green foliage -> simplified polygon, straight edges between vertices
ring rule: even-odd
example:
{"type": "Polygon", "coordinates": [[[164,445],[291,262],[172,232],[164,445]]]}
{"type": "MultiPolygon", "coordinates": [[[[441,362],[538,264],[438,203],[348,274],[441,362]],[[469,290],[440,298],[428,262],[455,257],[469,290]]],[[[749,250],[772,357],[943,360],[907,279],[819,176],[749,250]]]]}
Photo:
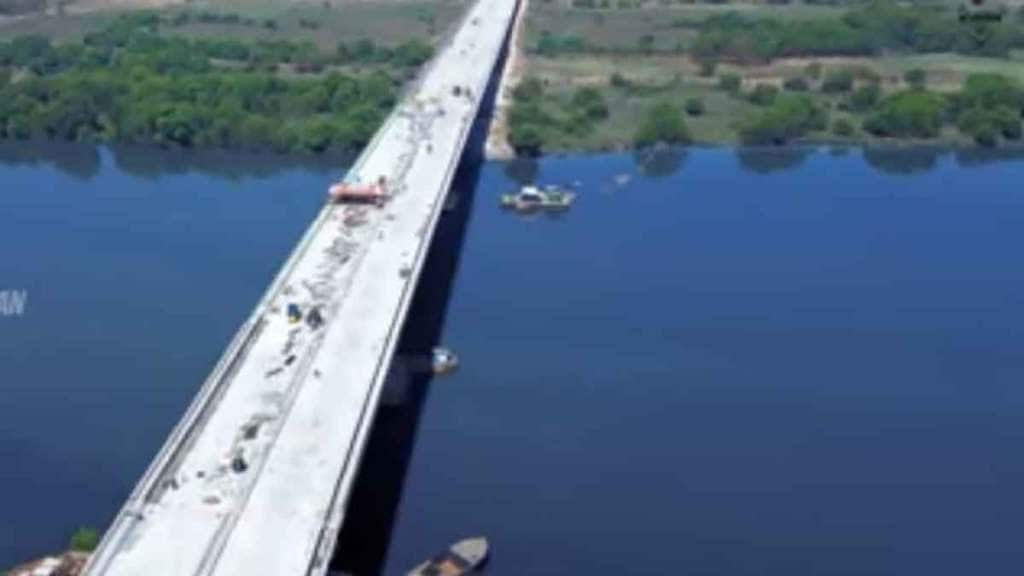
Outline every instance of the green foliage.
{"type": "Polygon", "coordinates": [[[754,145],[780,145],[805,135],[809,132],[823,130],[827,124],[827,113],[818,106],[809,95],[799,94],[782,94],[777,97],[772,105],[740,125],[740,136],[744,143],[754,145]]]}
{"type": "Polygon", "coordinates": [[[704,114],[705,110],[705,106],[702,99],[695,97],[690,97],[685,101],[684,108],[687,114],[691,116],[699,116],[704,114]]]}
{"type": "Polygon", "coordinates": [[[812,79],[816,80],[820,78],[823,70],[822,64],[818,62],[812,62],[805,67],[805,72],[808,77],[812,79]]]}
{"type": "Polygon", "coordinates": [[[638,51],[643,54],[649,54],[653,53],[654,49],[654,45],[655,39],[653,35],[649,34],[644,34],[638,39],[637,46],[638,51]]]}
{"type": "Polygon", "coordinates": [[[803,77],[789,77],[783,83],[783,88],[788,91],[795,92],[805,92],[809,90],[809,83],[803,77]]]}
{"type": "Polygon", "coordinates": [[[551,57],[563,54],[569,54],[585,52],[588,48],[584,40],[578,36],[566,34],[553,34],[547,31],[543,31],[539,40],[534,50],[538,54],[551,57]]]}
{"type": "Polygon", "coordinates": [[[966,110],[960,114],[957,122],[958,128],[963,134],[970,136],[979,144],[985,146],[992,146],[997,144],[998,136],[1013,140],[1019,139],[1021,135],[1021,118],[1019,113],[1005,106],[1000,106],[996,108],[985,108],[977,107],[966,110]]]}
{"type": "Polygon", "coordinates": [[[91,552],[95,550],[99,543],[100,537],[98,532],[94,529],[82,527],[76,530],[72,536],[69,545],[71,550],[81,552],[91,552]]]}
{"type": "Polygon", "coordinates": [[[837,136],[845,138],[852,136],[855,132],[855,128],[848,118],[838,118],[833,123],[832,131],[837,136]]]}
{"type": "Polygon", "coordinates": [[[911,87],[915,89],[924,89],[927,82],[927,72],[921,68],[915,68],[905,72],[903,76],[904,81],[911,87]]]}
{"type": "Polygon", "coordinates": [[[701,77],[705,77],[709,78],[714,76],[717,67],[717,63],[713,60],[705,60],[700,63],[700,69],[699,74],[701,77]]]}
{"type": "Polygon", "coordinates": [[[692,47],[694,56],[701,59],[716,58],[748,63],[765,61],[780,57],[808,57],[829,55],[868,56],[887,51],[914,52],[956,52],[975,55],[1006,56],[1012,48],[1024,45],[1021,23],[1009,20],[1002,23],[985,25],[981,32],[960,22],[954,12],[900,3],[895,0],[873,0],[850,10],[840,17],[807,19],[768,18],[747,16],[735,11],[716,14],[702,23],[692,47]]]}
{"type": "Polygon", "coordinates": [[[609,83],[613,88],[629,88],[633,85],[629,80],[617,72],[610,74],[609,83]]]}
{"type": "Polygon", "coordinates": [[[598,120],[607,118],[609,113],[607,105],[599,89],[592,87],[581,87],[572,95],[571,105],[574,112],[589,120],[598,120]]]}
{"type": "Polygon", "coordinates": [[[659,143],[670,144],[687,144],[690,140],[690,134],[682,111],[672,103],[664,102],[655,105],[647,111],[641,120],[634,136],[634,143],[639,147],[648,147],[659,143]]]}
{"type": "Polygon", "coordinates": [[[540,153],[545,139],[545,133],[547,129],[554,121],[543,109],[541,105],[544,89],[543,83],[536,77],[527,77],[521,81],[513,92],[513,104],[509,111],[508,119],[509,129],[509,143],[519,154],[536,155],[540,153]]]}
{"type": "MultiPolygon", "coordinates": [[[[31,69],[36,74],[16,83],[0,83],[0,138],[22,139],[38,137],[76,141],[112,141],[182,147],[210,147],[319,152],[332,148],[354,150],[363,147],[397,98],[397,82],[381,70],[358,76],[341,75],[277,77],[275,70],[280,64],[291,64],[297,72],[322,64],[323,55],[310,43],[272,41],[247,43],[226,39],[195,39],[160,36],[154,32],[161,22],[156,16],[143,13],[115,19],[107,28],[86,36],[82,43],[53,46],[43,38],[30,36],[0,44],[0,65],[31,69]],[[224,69],[213,62],[230,59],[243,65],[224,69]]],[[[389,52],[388,61],[399,67],[411,66],[429,57],[430,47],[411,41],[389,52]]]]}
{"type": "Polygon", "coordinates": [[[518,101],[539,101],[543,94],[544,88],[543,82],[539,78],[533,77],[526,77],[517,85],[513,92],[513,97],[518,101]]]}
{"type": "Polygon", "coordinates": [[[878,83],[871,82],[854,90],[850,95],[847,101],[848,108],[855,111],[865,111],[874,107],[881,100],[881,89],[878,83]]]}
{"type": "Polygon", "coordinates": [[[734,94],[738,93],[742,84],[742,79],[738,74],[731,73],[723,74],[719,77],[718,87],[729,93],[734,94]]]}
{"type": "MultiPolygon", "coordinates": [[[[433,47],[418,39],[411,39],[393,48],[376,44],[372,39],[363,38],[358,40],[349,42],[339,42],[336,51],[336,60],[341,63],[368,65],[377,64],[390,64],[397,67],[409,68],[418,67],[430,59],[433,55],[433,47]]],[[[308,48],[313,49],[312,44],[308,48]]]]}
{"type": "Polygon", "coordinates": [[[825,74],[821,87],[822,92],[831,94],[848,92],[853,88],[855,77],[854,71],[848,68],[840,68],[842,69],[831,70],[825,74]]]}
{"type": "Polygon", "coordinates": [[[864,120],[864,129],[877,136],[888,137],[934,138],[939,135],[947,103],[940,95],[921,90],[908,90],[891,95],[882,100],[873,112],[864,120]]]}
{"type": "Polygon", "coordinates": [[[1024,90],[1014,81],[1004,76],[993,74],[971,74],[965,81],[961,92],[952,99],[955,112],[978,107],[983,108],[993,108],[1004,106],[1014,110],[1024,112],[1024,90]]]}
{"type": "Polygon", "coordinates": [[[748,98],[753,104],[761,106],[767,106],[773,103],[779,92],[778,88],[776,86],[769,84],[757,84],[748,97],[748,98]]]}

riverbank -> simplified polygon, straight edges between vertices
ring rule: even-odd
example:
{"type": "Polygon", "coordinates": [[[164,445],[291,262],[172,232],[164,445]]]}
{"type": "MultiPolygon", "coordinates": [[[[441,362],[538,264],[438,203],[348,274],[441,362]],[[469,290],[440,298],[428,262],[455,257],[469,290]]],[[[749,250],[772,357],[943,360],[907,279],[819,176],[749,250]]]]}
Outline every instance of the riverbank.
{"type": "Polygon", "coordinates": [[[57,16],[39,21],[39,31],[0,29],[0,132],[0,138],[18,141],[36,138],[82,142],[151,144],[172,148],[227,149],[319,154],[328,151],[355,152],[363,148],[427,61],[450,22],[439,20],[438,12],[452,17],[458,10],[427,10],[428,4],[400,10],[417,25],[404,26],[402,18],[389,32],[373,36],[372,20],[365,14],[367,30],[333,34],[344,27],[334,18],[338,10],[326,5],[317,17],[302,17],[292,32],[290,11],[275,18],[258,18],[246,13],[187,10],[104,13],[90,26],[79,26],[75,16],[57,16]],[[329,46],[321,35],[331,34],[329,46]]]}
{"type": "Polygon", "coordinates": [[[713,6],[699,4],[668,6],[643,2],[609,9],[603,2],[574,2],[571,7],[561,4],[534,4],[527,19],[524,55],[525,83],[535,79],[538,87],[518,92],[518,112],[511,114],[510,139],[520,153],[625,150],[650,137],[638,134],[642,126],[665,124],[665,115],[652,117],[654,107],[676,111],[671,142],[724,145],[835,141],[849,145],[898,145],[999,146],[1019,140],[1024,99],[1024,19],[1015,12],[977,37],[970,35],[979,31],[958,24],[955,11],[946,6],[919,12],[882,0],[871,5],[841,2],[831,6],[769,5],[733,1],[713,6]],[[943,31],[929,42],[888,32],[901,25],[943,31]],[[1012,87],[1013,97],[995,102],[989,100],[995,82],[1012,87]],[[970,88],[989,92],[981,99],[963,95],[970,88]]]}

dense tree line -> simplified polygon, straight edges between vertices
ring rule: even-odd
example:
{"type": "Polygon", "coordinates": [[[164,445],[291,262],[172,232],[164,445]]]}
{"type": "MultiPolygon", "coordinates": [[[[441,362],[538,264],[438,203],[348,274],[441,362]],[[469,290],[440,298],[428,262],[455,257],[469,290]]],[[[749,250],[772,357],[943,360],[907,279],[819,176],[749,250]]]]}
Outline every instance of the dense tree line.
{"type": "Polygon", "coordinates": [[[729,60],[746,63],[763,62],[779,57],[796,56],[851,55],[868,56],[888,50],[907,52],[952,52],[988,56],[1006,56],[1012,48],[1024,47],[1024,26],[1017,18],[998,23],[965,24],[959,21],[955,13],[938,9],[900,5],[893,0],[875,0],[865,6],[854,9],[840,17],[800,20],[748,17],[736,12],[715,15],[700,23],[698,36],[690,50],[694,56],[702,59],[729,60]]]}
{"type": "MultiPolygon", "coordinates": [[[[1024,113],[1024,89],[1007,77],[994,74],[977,74],[967,77],[960,92],[946,95],[925,90],[921,73],[912,71],[907,75],[910,88],[885,96],[876,80],[870,80],[854,89],[839,104],[841,109],[863,115],[862,127],[868,133],[881,138],[914,139],[931,139],[939,137],[946,126],[954,126],[965,136],[984,146],[996,145],[1001,140],[1017,140],[1021,138],[1024,113]]],[[[782,95],[757,85],[747,98],[766,107],[739,124],[741,140],[748,144],[783,144],[826,129],[828,122],[827,111],[806,94],[789,92],[782,95]]],[[[855,133],[855,127],[849,118],[840,118],[832,125],[835,135],[849,137],[855,133]]]]}
{"type": "Polygon", "coordinates": [[[155,32],[159,22],[146,15],[122,18],[102,31],[87,35],[81,43],[54,45],[41,36],[25,36],[0,44],[0,138],[47,138],[77,141],[109,141],[168,145],[320,152],[330,148],[357,149],[366,143],[397,99],[398,81],[388,72],[415,66],[428,59],[432,48],[416,41],[387,50],[388,58],[381,57],[382,49],[369,43],[325,57],[310,43],[280,41],[247,43],[228,39],[191,39],[161,36],[155,32]],[[380,65],[365,73],[280,74],[278,68],[289,64],[297,72],[310,72],[309,63],[318,57],[349,61],[371,58],[380,65]]]}

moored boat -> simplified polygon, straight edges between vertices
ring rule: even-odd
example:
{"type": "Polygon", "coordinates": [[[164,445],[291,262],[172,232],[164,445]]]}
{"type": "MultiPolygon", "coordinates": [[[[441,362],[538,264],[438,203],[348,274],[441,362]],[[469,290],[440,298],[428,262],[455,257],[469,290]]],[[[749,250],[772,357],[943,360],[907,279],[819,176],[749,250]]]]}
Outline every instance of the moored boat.
{"type": "Polygon", "coordinates": [[[431,363],[433,372],[438,375],[447,374],[458,368],[459,364],[459,358],[452,350],[442,347],[435,347],[432,351],[431,363]]]}
{"type": "Polygon", "coordinates": [[[462,540],[454,544],[447,550],[435,557],[415,567],[409,572],[407,576],[461,576],[472,573],[482,566],[487,558],[489,551],[489,546],[485,537],[475,537],[462,540]]]}
{"type": "Polygon", "coordinates": [[[552,211],[567,210],[575,200],[576,194],[553,186],[548,186],[542,189],[535,186],[524,186],[517,194],[505,194],[501,196],[501,206],[521,212],[528,212],[541,210],[552,211]]]}

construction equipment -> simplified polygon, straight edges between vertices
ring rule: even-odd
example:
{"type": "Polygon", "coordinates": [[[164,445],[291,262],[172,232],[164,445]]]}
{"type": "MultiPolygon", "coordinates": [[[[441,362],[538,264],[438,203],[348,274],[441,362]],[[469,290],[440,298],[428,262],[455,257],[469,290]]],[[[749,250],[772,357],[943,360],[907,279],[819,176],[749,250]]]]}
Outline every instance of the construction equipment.
{"type": "Polygon", "coordinates": [[[339,204],[373,204],[377,206],[382,206],[388,198],[387,189],[387,179],[382,175],[376,183],[354,183],[342,181],[330,186],[328,193],[329,202],[339,204]]]}

